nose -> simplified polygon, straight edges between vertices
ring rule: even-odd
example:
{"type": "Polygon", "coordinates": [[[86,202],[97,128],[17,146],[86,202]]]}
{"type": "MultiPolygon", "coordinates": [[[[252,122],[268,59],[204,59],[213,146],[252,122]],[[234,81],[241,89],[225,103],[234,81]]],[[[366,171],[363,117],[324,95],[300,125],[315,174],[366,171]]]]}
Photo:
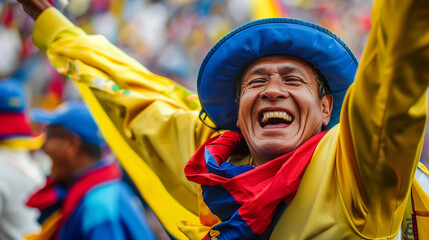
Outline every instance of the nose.
{"type": "Polygon", "coordinates": [[[285,89],[284,88],[281,83],[281,79],[277,78],[273,78],[268,82],[263,91],[261,91],[260,96],[262,99],[266,99],[272,101],[274,101],[280,98],[286,98],[289,96],[289,92],[285,89]]]}

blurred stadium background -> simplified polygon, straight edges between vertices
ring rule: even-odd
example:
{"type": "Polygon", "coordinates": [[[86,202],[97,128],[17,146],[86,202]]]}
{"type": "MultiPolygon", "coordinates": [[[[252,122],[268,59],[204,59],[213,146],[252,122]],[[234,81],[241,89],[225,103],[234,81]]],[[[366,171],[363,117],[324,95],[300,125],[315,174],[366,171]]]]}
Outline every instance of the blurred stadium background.
{"type": "MultiPolygon", "coordinates": [[[[198,0],[68,0],[60,0],[51,2],[76,24],[91,34],[101,34],[155,73],[168,77],[180,83],[192,91],[196,91],[196,78],[199,66],[203,58],[216,41],[234,28],[251,20],[269,17],[285,17],[296,18],[316,23],[331,30],[346,42],[360,60],[367,36],[371,27],[370,15],[371,15],[372,0],[198,0]]],[[[0,0],[0,79],[14,78],[24,83],[28,94],[27,100],[29,107],[40,107],[51,109],[64,100],[80,98],[73,84],[55,72],[44,55],[32,45],[31,37],[33,22],[15,1],[0,0]]],[[[429,141],[426,141],[422,159],[429,165],[429,141]]],[[[429,134],[426,130],[427,139],[429,134]]]]}

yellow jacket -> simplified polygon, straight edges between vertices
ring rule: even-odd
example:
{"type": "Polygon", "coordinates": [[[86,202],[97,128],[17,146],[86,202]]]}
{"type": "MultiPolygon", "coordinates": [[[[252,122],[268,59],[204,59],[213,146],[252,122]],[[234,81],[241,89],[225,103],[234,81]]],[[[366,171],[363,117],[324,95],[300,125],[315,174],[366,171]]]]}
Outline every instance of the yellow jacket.
{"type": "MultiPolygon", "coordinates": [[[[429,83],[429,20],[429,0],[387,0],[375,2],[373,13],[373,27],[354,83],[350,88],[344,102],[340,124],[330,130],[319,144],[305,173],[295,198],[286,209],[273,231],[271,239],[393,239],[399,230],[420,152],[427,113],[426,89],[429,83]]],[[[181,229],[189,238],[196,239],[207,233],[208,227],[202,228],[198,221],[196,186],[185,179],[183,165],[204,141],[217,133],[206,126],[199,120],[199,104],[196,96],[169,80],[153,74],[107,41],[104,37],[87,35],[52,8],[43,12],[36,21],[33,36],[34,44],[46,52],[51,62],[59,72],[75,81],[108,142],[148,203],[171,234],[180,239],[186,238],[175,226],[178,221],[187,220],[181,224],[181,229]]],[[[428,204],[421,212],[418,223],[428,227],[428,204]]],[[[200,213],[205,214],[206,209],[200,205],[200,213]]]]}
{"type": "Polygon", "coordinates": [[[418,168],[418,174],[416,171],[416,176],[413,181],[411,189],[411,194],[409,195],[404,216],[402,221],[401,228],[402,229],[400,239],[411,240],[416,239],[415,236],[417,236],[421,239],[429,239],[429,174],[429,170],[420,162],[418,168]],[[419,181],[426,181],[426,187],[425,189],[419,181]]]}

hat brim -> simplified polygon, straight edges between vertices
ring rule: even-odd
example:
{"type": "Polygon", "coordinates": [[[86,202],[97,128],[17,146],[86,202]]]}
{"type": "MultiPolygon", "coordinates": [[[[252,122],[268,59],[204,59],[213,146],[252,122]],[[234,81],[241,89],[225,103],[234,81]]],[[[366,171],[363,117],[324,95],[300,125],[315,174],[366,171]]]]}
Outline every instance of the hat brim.
{"type": "Polygon", "coordinates": [[[53,111],[49,111],[39,108],[33,108],[32,110],[31,108],[29,115],[31,120],[34,122],[42,124],[51,125],[55,124],[56,115],[53,111]]]}
{"type": "Polygon", "coordinates": [[[332,91],[334,102],[330,121],[326,128],[330,128],[338,123],[342,104],[347,90],[353,81],[358,65],[358,61],[352,52],[344,42],[334,34],[326,29],[314,24],[294,19],[278,18],[271,18],[250,22],[234,30],[221,39],[208,53],[204,59],[200,68],[197,81],[197,87],[202,109],[216,126],[221,129],[240,131],[236,126],[238,113],[234,93],[234,83],[237,76],[246,65],[258,58],[271,55],[291,55],[305,60],[317,67],[327,80],[332,91]]]}
{"type": "Polygon", "coordinates": [[[84,142],[88,143],[97,147],[102,147],[104,144],[104,140],[100,133],[96,124],[87,108],[83,102],[79,101],[69,101],[63,103],[54,110],[50,111],[38,108],[31,109],[30,114],[30,119],[35,122],[47,125],[57,125],[62,127],[69,131],[78,135],[84,142]]]}

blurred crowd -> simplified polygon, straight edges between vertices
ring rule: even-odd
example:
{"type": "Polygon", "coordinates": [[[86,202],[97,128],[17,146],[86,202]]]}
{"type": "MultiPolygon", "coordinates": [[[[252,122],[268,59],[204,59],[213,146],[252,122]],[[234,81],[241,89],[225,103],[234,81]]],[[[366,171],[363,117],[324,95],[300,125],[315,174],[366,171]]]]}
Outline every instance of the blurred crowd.
{"type": "MultiPolygon", "coordinates": [[[[316,23],[331,30],[347,43],[360,60],[371,24],[370,20],[372,0],[268,0],[264,1],[254,0],[90,0],[60,0],[51,2],[76,24],[91,34],[101,34],[144,65],[153,72],[170,78],[180,83],[192,91],[196,90],[196,77],[200,63],[213,44],[234,28],[248,21],[265,17],[287,17],[296,18],[316,23]]],[[[26,15],[15,1],[0,0],[0,78],[13,78],[24,83],[28,96],[29,107],[38,107],[52,109],[62,102],[80,98],[72,83],[67,81],[52,68],[44,55],[33,46],[31,37],[33,21],[26,15]]],[[[429,163],[429,143],[426,143],[423,156],[429,163]]]]}
{"type": "MultiPolygon", "coordinates": [[[[207,0],[166,0],[162,1],[148,0],[71,0],[67,3],[57,3],[66,16],[89,33],[101,34],[156,73],[173,78],[192,90],[195,90],[195,80],[199,65],[207,52],[213,44],[232,29],[248,21],[263,17],[279,16],[297,18],[317,23],[329,29],[340,36],[352,49],[359,58],[370,27],[370,18],[371,0],[362,1],[352,0],[345,1],[297,0],[292,1],[224,0],[211,1],[207,0]],[[263,12],[259,9],[258,2],[271,2],[275,10],[270,13],[263,12]]],[[[2,58],[9,65],[1,64],[3,68],[13,69],[19,55],[22,60],[37,59],[38,65],[44,65],[38,57],[38,53],[31,43],[32,21],[23,12],[18,5],[12,1],[0,1],[3,46],[10,46],[4,48],[2,56],[7,55],[10,59],[2,58]]],[[[41,73],[27,74],[42,79],[38,86],[43,86],[43,80],[51,78],[49,71],[41,71],[41,73]]],[[[32,65],[31,70],[44,68],[48,70],[48,66],[38,66],[32,65]]],[[[26,72],[30,71],[27,65],[26,72]]]]}
{"type": "MultiPolygon", "coordinates": [[[[181,84],[192,91],[196,92],[196,78],[200,64],[208,51],[220,38],[235,28],[249,21],[269,17],[287,17],[300,19],[318,24],[337,34],[352,50],[359,60],[362,56],[367,36],[371,27],[371,10],[373,0],[204,0],[50,0],[52,4],[65,14],[70,20],[90,34],[100,34],[155,73],[169,78],[181,84]]],[[[73,83],[56,72],[47,59],[45,54],[39,51],[32,43],[33,20],[26,15],[19,4],[12,0],[0,0],[0,81],[18,81],[25,87],[27,110],[36,107],[52,110],[65,101],[81,99],[73,83]]],[[[426,132],[421,161],[429,168],[429,131],[426,132]]],[[[43,175],[49,175],[50,167],[48,156],[37,156],[37,152],[32,156],[40,161],[43,175]]],[[[42,180],[37,182],[31,179],[27,193],[36,186],[40,187],[42,180]]],[[[152,228],[160,228],[154,217],[149,219],[152,228]]],[[[163,232],[157,232],[158,239],[168,239],[163,232]]],[[[39,132],[38,125],[33,124],[34,132],[39,132]]]]}

